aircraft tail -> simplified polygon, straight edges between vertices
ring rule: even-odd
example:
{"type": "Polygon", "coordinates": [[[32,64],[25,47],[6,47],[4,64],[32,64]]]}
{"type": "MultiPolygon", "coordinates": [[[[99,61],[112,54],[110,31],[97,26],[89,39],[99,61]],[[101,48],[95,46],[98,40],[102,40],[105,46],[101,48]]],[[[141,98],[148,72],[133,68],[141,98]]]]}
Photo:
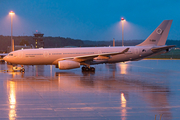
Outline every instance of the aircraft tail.
{"type": "Polygon", "coordinates": [[[151,34],[146,40],[138,45],[136,46],[151,46],[149,45],[155,46],[153,45],[160,46],[165,45],[168,35],[171,25],[173,20],[164,20],[151,34]]]}

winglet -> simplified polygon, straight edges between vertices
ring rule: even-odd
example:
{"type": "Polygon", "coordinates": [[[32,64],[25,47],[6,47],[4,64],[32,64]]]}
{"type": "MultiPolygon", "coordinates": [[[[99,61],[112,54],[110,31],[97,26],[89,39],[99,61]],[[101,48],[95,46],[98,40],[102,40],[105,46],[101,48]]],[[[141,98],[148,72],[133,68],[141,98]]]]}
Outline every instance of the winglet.
{"type": "Polygon", "coordinates": [[[124,54],[126,51],[127,53],[130,48],[127,48],[120,53],[123,54],[124,54]]]}

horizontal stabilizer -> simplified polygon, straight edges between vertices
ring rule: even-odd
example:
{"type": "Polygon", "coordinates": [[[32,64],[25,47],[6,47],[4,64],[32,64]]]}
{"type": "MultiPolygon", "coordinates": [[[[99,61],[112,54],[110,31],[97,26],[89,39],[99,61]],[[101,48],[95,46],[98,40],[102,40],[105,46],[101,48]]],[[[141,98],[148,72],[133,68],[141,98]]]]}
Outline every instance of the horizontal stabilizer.
{"type": "Polygon", "coordinates": [[[160,47],[156,48],[152,48],[151,51],[156,52],[157,52],[168,49],[176,46],[174,45],[170,45],[168,46],[160,47]]]}

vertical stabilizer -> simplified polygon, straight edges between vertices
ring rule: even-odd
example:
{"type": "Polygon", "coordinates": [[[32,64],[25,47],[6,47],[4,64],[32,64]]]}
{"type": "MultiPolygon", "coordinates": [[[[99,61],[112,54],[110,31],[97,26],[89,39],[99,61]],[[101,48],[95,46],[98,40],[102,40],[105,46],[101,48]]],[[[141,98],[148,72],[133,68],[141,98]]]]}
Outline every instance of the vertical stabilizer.
{"type": "Polygon", "coordinates": [[[160,46],[165,45],[168,35],[171,25],[173,20],[164,20],[151,34],[145,41],[138,45],[136,46],[148,46],[152,45],[153,46],[155,45],[160,46]]]}

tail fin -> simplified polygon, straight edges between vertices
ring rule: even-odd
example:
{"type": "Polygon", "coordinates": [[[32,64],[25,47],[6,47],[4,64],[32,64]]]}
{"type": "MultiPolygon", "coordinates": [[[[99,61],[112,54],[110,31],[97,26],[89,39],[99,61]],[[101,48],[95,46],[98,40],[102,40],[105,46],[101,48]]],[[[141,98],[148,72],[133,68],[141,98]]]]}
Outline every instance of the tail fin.
{"type": "Polygon", "coordinates": [[[154,45],[152,46],[156,45],[158,46],[165,45],[169,31],[173,20],[164,20],[151,34],[146,40],[138,45],[136,46],[145,46],[154,45]]]}

